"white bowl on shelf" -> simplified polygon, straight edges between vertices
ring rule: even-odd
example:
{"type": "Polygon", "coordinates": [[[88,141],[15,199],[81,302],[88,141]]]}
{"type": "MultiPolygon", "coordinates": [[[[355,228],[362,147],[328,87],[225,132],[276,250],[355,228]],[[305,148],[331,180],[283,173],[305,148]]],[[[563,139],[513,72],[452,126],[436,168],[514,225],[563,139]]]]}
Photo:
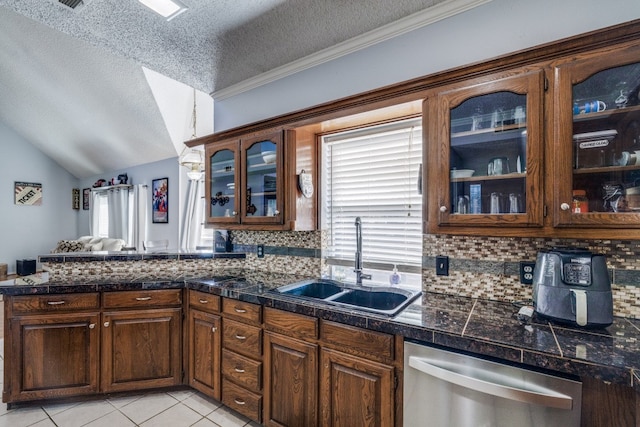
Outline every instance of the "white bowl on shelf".
{"type": "Polygon", "coordinates": [[[475,170],[467,169],[454,169],[450,171],[451,178],[466,178],[470,177],[474,174],[475,170]]]}
{"type": "Polygon", "coordinates": [[[264,162],[267,164],[273,163],[276,159],[276,152],[274,151],[264,151],[266,152],[262,152],[262,157],[264,162]]]}

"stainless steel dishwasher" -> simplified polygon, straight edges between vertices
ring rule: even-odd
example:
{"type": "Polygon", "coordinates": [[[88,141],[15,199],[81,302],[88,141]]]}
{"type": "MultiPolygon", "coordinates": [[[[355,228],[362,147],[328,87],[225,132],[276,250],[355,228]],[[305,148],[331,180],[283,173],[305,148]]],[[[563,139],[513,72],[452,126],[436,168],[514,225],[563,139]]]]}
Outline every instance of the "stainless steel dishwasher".
{"type": "Polygon", "coordinates": [[[580,425],[582,386],[581,382],[545,374],[411,342],[404,342],[404,408],[403,415],[405,427],[490,427],[504,426],[513,427],[533,426],[538,427],[571,427],[580,425]]]}

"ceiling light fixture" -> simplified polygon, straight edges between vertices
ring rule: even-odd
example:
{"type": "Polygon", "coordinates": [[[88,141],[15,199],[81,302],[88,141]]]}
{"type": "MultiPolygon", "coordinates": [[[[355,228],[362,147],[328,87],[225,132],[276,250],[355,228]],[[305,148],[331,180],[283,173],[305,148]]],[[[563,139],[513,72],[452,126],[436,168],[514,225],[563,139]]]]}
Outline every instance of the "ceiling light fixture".
{"type": "Polygon", "coordinates": [[[151,9],[162,16],[168,21],[174,18],[188,9],[189,8],[178,0],[137,0],[142,4],[151,9]]]}
{"type": "MultiPolygon", "coordinates": [[[[204,154],[201,149],[193,148],[190,149],[185,145],[179,157],[179,164],[187,168],[188,169],[187,176],[192,180],[198,180],[203,176],[204,162],[204,154]]],[[[193,105],[191,121],[193,131],[191,139],[197,138],[196,132],[197,122],[197,117],[196,113],[197,109],[196,100],[196,91],[194,87],[193,92],[193,105]]]]}

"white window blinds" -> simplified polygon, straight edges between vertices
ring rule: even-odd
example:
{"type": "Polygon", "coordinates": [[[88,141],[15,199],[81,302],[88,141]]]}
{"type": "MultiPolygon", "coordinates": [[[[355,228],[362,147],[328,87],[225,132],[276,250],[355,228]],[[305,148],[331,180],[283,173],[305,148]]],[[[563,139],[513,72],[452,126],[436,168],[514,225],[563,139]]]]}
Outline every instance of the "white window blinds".
{"type": "Polygon", "coordinates": [[[326,258],[342,260],[353,260],[356,249],[355,234],[355,218],[360,216],[362,220],[363,240],[363,258],[365,262],[378,262],[402,265],[421,266],[422,256],[422,197],[418,188],[418,182],[422,149],[422,133],[419,119],[405,121],[323,137],[324,186],[323,191],[325,227],[329,232],[329,250],[326,258]]]}

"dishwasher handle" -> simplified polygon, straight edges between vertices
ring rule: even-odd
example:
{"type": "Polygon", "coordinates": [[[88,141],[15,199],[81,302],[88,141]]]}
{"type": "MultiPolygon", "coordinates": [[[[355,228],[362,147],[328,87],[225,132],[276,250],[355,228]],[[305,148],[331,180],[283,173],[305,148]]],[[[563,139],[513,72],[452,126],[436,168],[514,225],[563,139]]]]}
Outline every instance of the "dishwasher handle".
{"type": "MultiPolygon", "coordinates": [[[[426,374],[450,383],[454,384],[486,394],[531,404],[535,404],[554,408],[571,410],[573,406],[573,401],[572,397],[545,389],[541,388],[538,390],[527,388],[524,382],[518,386],[514,385],[502,384],[488,381],[458,372],[449,367],[434,360],[415,356],[410,356],[408,365],[426,374]]],[[[486,372],[477,368],[473,368],[476,372],[481,373],[486,372]]],[[[453,366],[457,366],[447,362],[446,365],[453,366]]],[[[487,374],[492,375],[488,371],[487,374]]]]}

